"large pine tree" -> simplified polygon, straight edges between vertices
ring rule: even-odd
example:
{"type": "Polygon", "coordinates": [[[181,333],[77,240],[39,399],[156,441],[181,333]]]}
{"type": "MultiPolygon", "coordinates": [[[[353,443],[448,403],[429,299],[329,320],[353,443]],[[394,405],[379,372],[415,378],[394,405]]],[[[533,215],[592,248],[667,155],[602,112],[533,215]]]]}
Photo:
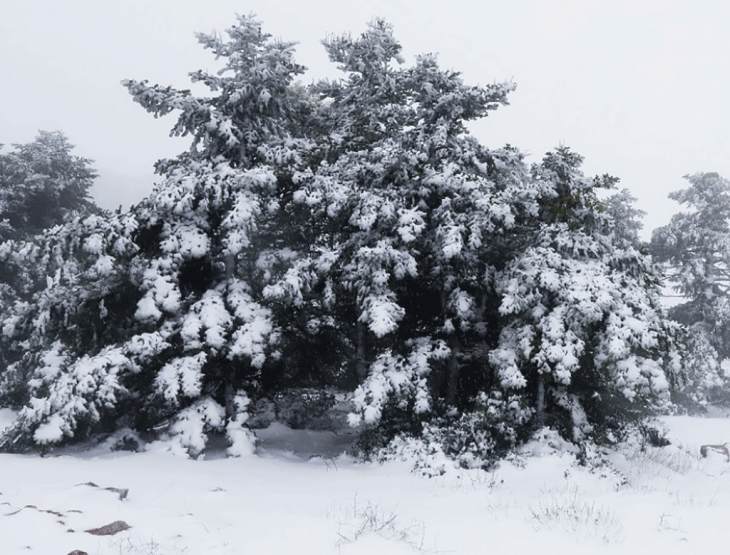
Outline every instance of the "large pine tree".
{"type": "Polygon", "coordinates": [[[169,447],[196,455],[204,449],[209,433],[226,433],[234,455],[251,451],[252,437],[245,425],[251,401],[294,386],[337,387],[353,391],[354,410],[349,421],[377,446],[401,433],[429,433],[479,458],[495,447],[510,445],[536,426],[555,425],[579,441],[597,424],[605,431],[619,429],[629,416],[666,401],[666,381],[662,364],[670,342],[656,301],[656,273],[617,219],[627,201],[600,195],[614,180],[582,176],[579,156],[561,148],[531,168],[515,148],[487,149],[468,133],[467,124],[506,103],[513,85],[466,86],[458,73],[441,69],[432,55],[405,66],[389,24],[375,20],[360,37],[336,37],[323,44],[344,78],[303,86],[297,80],[304,68],[293,61],[293,45],[272,39],[254,18],[242,17],[224,38],[200,34],[200,42],[222,62],[219,73],[193,72],[190,78],[209,87],[210,96],[137,81],[124,82],[134,99],[155,116],[177,113],[173,134],[192,137],[189,151],[156,165],[160,178],[151,195],[129,212],[106,219],[82,219],[45,235],[24,259],[52,277],[36,298],[2,313],[3,347],[22,353],[1,375],[0,399],[24,407],[3,445],[53,444],[120,427],[161,431],[169,447]],[[484,443],[454,442],[450,430],[476,422],[488,439],[484,443]]]}

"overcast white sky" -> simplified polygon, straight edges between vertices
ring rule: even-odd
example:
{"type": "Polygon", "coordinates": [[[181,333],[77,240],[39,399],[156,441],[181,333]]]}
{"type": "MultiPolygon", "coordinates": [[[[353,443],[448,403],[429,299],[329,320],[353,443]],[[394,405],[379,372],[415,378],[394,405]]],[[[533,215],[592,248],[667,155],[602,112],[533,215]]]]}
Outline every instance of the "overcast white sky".
{"type": "Polygon", "coordinates": [[[310,77],[334,75],[319,42],[327,33],[360,32],[375,15],[392,21],[407,56],[422,52],[438,52],[443,65],[463,72],[467,82],[482,83],[511,79],[519,84],[509,106],[476,125],[474,131],[485,144],[496,147],[509,142],[537,158],[557,144],[567,144],[586,156],[586,171],[616,174],[638,199],[640,207],[647,212],[646,231],[664,223],[676,206],[666,198],[668,192],[683,186],[682,174],[714,170],[730,177],[730,3],[722,0],[559,0],[449,0],[374,0],[355,2],[328,0],[154,0],[0,0],[0,143],[31,141],[37,129],[63,129],[82,154],[94,159],[101,175],[94,195],[106,207],[135,202],[151,188],[154,160],[177,153],[185,144],[167,137],[173,118],[155,120],[132,101],[119,83],[122,78],[144,79],[185,87],[188,71],[212,66],[212,60],[195,42],[194,31],[225,30],[236,13],[258,13],[270,33],[299,43],[299,61],[310,68],[310,77]]]}

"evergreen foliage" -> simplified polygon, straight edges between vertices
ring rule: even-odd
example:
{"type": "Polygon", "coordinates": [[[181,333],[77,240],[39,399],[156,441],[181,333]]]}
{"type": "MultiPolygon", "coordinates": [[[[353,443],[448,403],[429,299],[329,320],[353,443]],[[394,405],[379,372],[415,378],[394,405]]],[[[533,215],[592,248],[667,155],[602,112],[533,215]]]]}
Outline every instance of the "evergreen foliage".
{"type": "Polygon", "coordinates": [[[513,83],[467,86],[458,73],[441,69],[433,55],[421,56],[407,66],[389,25],[377,19],[362,35],[329,38],[323,46],[344,77],[305,86],[296,81],[305,69],[294,61],[293,44],[272,39],[254,18],[241,17],[225,37],[200,35],[199,42],[221,61],[220,73],[192,72],[191,79],[208,87],[209,97],[137,80],[123,82],[135,101],[156,117],[177,113],[172,134],[191,137],[190,150],[156,165],[160,179],[146,199],[126,213],[78,218],[48,231],[22,254],[5,242],[0,253],[26,269],[29,280],[52,276],[32,298],[3,309],[1,348],[12,354],[0,376],[0,403],[23,408],[1,443],[6,450],[32,444],[51,445],[126,426],[162,436],[164,448],[198,456],[212,433],[226,434],[233,456],[251,452],[253,437],[246,424],[251,403],[293,386],[335,387],[352,391],[354,407],[348,422],[361,430],[365,451],[384,446],[397,437],[423,437],[466,466],[478,465],[524,439],[535,429],[549,424],[574,441],[615,439],[628,422],[667,405],[676,334],[665,322],[658,300],[659,274],[637,245],[637,213],[625,193],[614,193],[615,178],[583,176],[580,156],[563,146],[531,166],[514,146],[488,149],[469,134],[468,123],[506,104],[513,83]]]}
{"type": "Polygon", "coordinates": [[[73,147],[61,132],[41,131],[32,143],[24,144],[14,144],[5,152],[0,144],[0,241],[10,239],[25,239],[62,222],[65,216],[74,212],[87,211],[93,207],[89,199],[89,190],[96,176],[90,160],[72,154],[73,147]]]}
{"type": "Polygon", "coordinates": [[[685,346],[685,362],[676,389],[680,400],[702,405],[710,401],[730,402],[730,373],[722,368],[722,362],[730,357],[730,182],[715,173],[702,173],[686,176],[689,186],[685,189],[672,193],[669,197],[683,205],[683,211],[673,216],[668,225],[655,230],[652,239],[652,251],[656,259],[666,265],[669,271],[668,280],[687,301],[672,308],[670,314],[675,320],[690,328],[682,332],[682,341],[685,346]]]}

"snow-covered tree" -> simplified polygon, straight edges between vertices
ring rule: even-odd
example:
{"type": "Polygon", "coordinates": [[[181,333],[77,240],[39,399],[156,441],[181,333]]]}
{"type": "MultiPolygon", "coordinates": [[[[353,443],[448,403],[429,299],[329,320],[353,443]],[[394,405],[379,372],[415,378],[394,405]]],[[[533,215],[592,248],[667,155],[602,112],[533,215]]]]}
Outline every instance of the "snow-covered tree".
{"type": "Polygon", "coordinates": [[[643,219],[645,212],[635,206],[636,199],[627,189],[623,189],[605,198],[605,209],[609,217],[607,221],[611,223],[611,230],[606,230],[611,232],[616,236],[629,241],[636,246],[640,246],[641,242],[639,233],[643,227],[643,219]]]}
{"type": "Polygon", "coordinates": [[[191,149],[177,158],[157,164],[161,179],[150,196],[129,212],[113,221],[93,222],[87,235],[71,224],[58,231],[73,237],[59,256],[57,277],[24,312],[21,306],[4,317],[5,339],[20,344],[32,340],[35,348],[6,371],[4,391],[11,391],[21,375],[39,386],[24,391],[26,407],[4,441],[52,444],[118,425],[125,412],[134,415],[131,425],[142,429],[165,422],[170,436],[195,455],[201,451],[208,431],[227,432],[234,453],[245,453],[248,448],[235,443],[251,439],[242,429],[248,388],[255,390],[264,365],[278,358],[279,331],[270,309],[260,304],[263,269],[255,254],[267,244],[284,244],[277,220],[282,196],[294,170],[303,164],[312,143],[296,135],[311,111],[310,94],[292,81],[303,69],[293,61],[291,45],[273,40],[252,18],[242,18],[225,38],[201,35],[200,42],[225,62],[220,74],[191,73],[193,80],[209,86],[212,97],[195,97],[191,93],[129,80],[124,83],[137,101],[157,116],[176,110],[180,115],[172,133],[193,136],[191,149]],[[30,330],[45,309],[54,325],[30,330]],[[51,370],[42,360],[53,352],[51,370]],[[99,228],[120,226],[118,234],[99,228]],[[91,316],[82,309],[95,308],[91,316]]]}
{"type": "Polygon", "coordinates": [[[440,68],[434,56],[421,56],[407,66],[389,24],[376,19],[359,37],[333,37],[323,43],[343,77],[301,86],[291,44],[272,39],[254,18],[242,17],[225,37],[200,35],[200,42],[220,60],[219,73],[194,72],[191,79],[210,88],[209,96],[138,81],[124,82],[134,99],[155,116],[177,114],[172,134],[191,137],[190,150],[156,165],[160,178],[149,197],[128,212],[101,219],[79,218],[47,233],[21,260],[37,266],[31,276],[50,276],[42,292],[2,313],[2,345],[16,354],[0,380],[0,399],[23,407],[18,420],[2,439],[5,448],[31,443],[50,445],[121,426],[157,431],[165,449],[199,455],[210,433],[227,434],[231,454],[250,453],[252,437],[246,426],[250,403],[291,386],[335,386],[351,389],[355,409],[348,419],[374,447],[403,434],[423,435],[470,465],[516,443],[538,425],[568,422],[566,432],[578,441],[600,429],[618,429],[628,416],[665,403],[667,391],[664,363],[670,342],[656,298],[657,275],[637,248],[633,229],[618,222],[636,221],[628,199],[598,194],[615,183],[610,177],[586,178],[580,172],[581,157],[561,148],[531,168],[516,148],[487,149],[468,133],[468,123],[507,103],[512,83],[467,86],[458,73],[440,68]]]}
{"type": "Polygon", "coordinates": [[[6,152],[0,144],[0,241],[8,239],[23,239],[62,222],[63,218],[70,213],[88,211],[93,207],[89,197],[89,190],[96,176],[90,160],[73,154],[73,147],[63,133],[40,131],[33,142],[25,144],[13,144],[6,152]]]}
{"type": "Polygon", "coordinates": [[[673,216],[669,224],[656,230],[652,238],[652,251],[656,259],[667,266],[668,280],[687,301],[672,308],[670,313],[673,318],[691,328],[685,336],[687,362],[686,367],[694,378],[681,381],[685,386],[681,392],[697,401],[708,398],[714,388],[721,396],[728,397],[730,375],[726,376],[721,367],[722,361],[730,357],[730,182],[715,173],[702,173],[686,176],[689,186],[669,196],[683,206],[683,211],[673,216]]]}
{"type": "Polygon", "coordinates": [[[576,440],[588,434],[596,424],[612,429],[618,427],[633,413],[639,414],[649,407],[659,408],[668,401],[668,385],[663,360],[672,341],[671,329],[666,328],[658,294],[659,276],[646,256],[640,253],[619,219],[609,210],[611,200],[602,200],[600,191],[613,186],[615,179],[606,177],[587,178],[579,171],[582,158],[564,147],[546,156],[534,171],[536,179],[548,184],[547,194],[541,204],[541,216],[530,237],[528,246],[516,254],[495,277],[496,289],[501,296],[500,315],[505,319],[497,346],[488,354],[502,385],[509,390],[533,389],[537,423],[544,424],[550,406],[565,410],[570,418],[572,435],[576,440]]]}
{"type": "MultiPolygon", "coordinates": [[[[57,252],[42,251],[49,246],[39,237],[46,229],[52,234],[65,234],[68,240],[68,231],[50,230],[55,226],[71,221],[100,211],[89,198],[89,190],[96,176],[90,160],[73,154],[73,147],[62,133],[41,131],[32,143],[15,144],[6,149],[0,144],[0,314],[8,312],[19,318],[15,313],[26,309],[33,293],[46,288],[47,278],[55,274],[58,268],[54,266],[57,252]]],[[[18,349],[0,348],[0,371],[18,356],[18,349]]]]}

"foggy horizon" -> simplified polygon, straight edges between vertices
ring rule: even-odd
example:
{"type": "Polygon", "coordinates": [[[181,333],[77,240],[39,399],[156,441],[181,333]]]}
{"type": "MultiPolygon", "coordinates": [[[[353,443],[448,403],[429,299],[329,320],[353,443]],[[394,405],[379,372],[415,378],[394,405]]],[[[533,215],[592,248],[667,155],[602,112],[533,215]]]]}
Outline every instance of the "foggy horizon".
{"type": "Polygon", "coordinates": [[[291,6],[281,1],[219,2],[209,4],[134,1],[110,5],[78,0],[60,3],[37,0],[0,7],[0,64],[5,69],[0,144],[29,142],[39,129],[64,131],[80,155],[92,158],[99,173],[93,196],[105,208],[134,204],[152,189],[154,161],[176,154],[187,146],[187,140],[167,137],[175,116],[155,120],[133,101],[119,82],[127,77],[188,88],[190,70],[215,67],[215,61],[196,43],[195,32],[222,32],[234,22],[234,13],[256,13],[267,31],[285,40],[297,41],[297,60],[309,68],[304,81],[338,75],[319,42],[328,34],[360,33],[371,19],[382,16],[392,23],[408,61],[417,53],[436,52],[442,65],[461,72],[468,85],[510,80],[518,84],[509,104],[471,127],[480,141],[493,148],[512,143],[536,162],[553,147],[565,144],[584,156],[586,174],[609,173],[622,179],[618,187],[630,189],[645,213],[644,237],[679,209],[666,195],[684,186],[683,175],[707,170],[730,176],[730,139],[722,123],[730,122],[730,79],[721,75],[730,41],[722,26],[730,14],[730,7],[723,2],[705,2],[701,11],[688,2],[613,2],[610,6],[597,2],[561,2],[558,7],[534,1],[484,5],[458,4],[444,13],[437,2],[419,2],[417,12],[406,2],[372,2],[368,7],[320,1],[291,6]]]}

